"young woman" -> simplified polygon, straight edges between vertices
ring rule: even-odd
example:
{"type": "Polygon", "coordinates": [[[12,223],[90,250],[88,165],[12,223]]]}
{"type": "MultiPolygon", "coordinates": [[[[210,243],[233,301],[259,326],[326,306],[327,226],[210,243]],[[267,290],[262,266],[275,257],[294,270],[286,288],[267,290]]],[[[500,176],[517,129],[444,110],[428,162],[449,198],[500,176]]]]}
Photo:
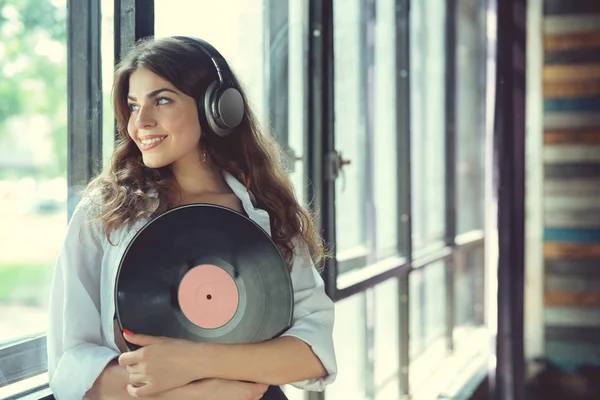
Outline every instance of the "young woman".
{"type": "Polygon", "coordinates": [[[116,69],[113,93],[114,108],[120,137],[110,167],[91,182],[71,218],[63,248],[57,262],[51,289],[48,341],[48,368],[51,388],[58,400],[147,398],[160,399],[223,399],[232,400],[260,398],[269,385],[291,384],[303,390],[321,391],[336,378],[337,368],[332,338],[334,306],[324,291],[323,282],[315,267],[327,255],[310,215],[298,202],[279,158],[279,149],[272,137],[260,133],[245,96],[223,58],[207,43],[193,38],[174,37],[140,41],[116,69]],[[230,344],[201,343],[124,331],[125,340],[142,347],[129,352],[123,343],[115,321],[114,286],[118,265],[131,238],[149,220],[174,207],[192,203],[209,203],[224,206],[246,215],[268,232],[288,263],[294,290],[294,314],[292,327],[279,337],[262,343],[230,344]]]}

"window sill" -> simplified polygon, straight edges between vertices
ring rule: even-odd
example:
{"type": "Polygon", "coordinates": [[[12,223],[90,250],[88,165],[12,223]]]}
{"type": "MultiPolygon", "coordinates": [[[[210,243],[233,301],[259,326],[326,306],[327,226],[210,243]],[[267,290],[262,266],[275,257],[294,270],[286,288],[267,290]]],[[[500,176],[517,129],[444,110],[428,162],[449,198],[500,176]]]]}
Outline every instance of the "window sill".
{"type": "Polygon", "coordinates": [[[0,388],[0,398],[7,400],[47,400],[54,399],[51,391],[48,386],[48,377],[47,373],[44,373],[18,382],[5,387],[0,388]]]}
{"type": "MultiPolygon", "coordinates": [[[[411,400],[426,400],[441,399],[468,400],[479,385],[487,375],[489,359],[489,335],[485,328],[481,327],[476,329],[470,334],[466,336],[456,344],[456,350],[442,362],[437,365],[435,371],[411,367],[411,385],[414,381],[411,400]]],[[[414,362],[418,363],[419,359],[414,362]]]]}

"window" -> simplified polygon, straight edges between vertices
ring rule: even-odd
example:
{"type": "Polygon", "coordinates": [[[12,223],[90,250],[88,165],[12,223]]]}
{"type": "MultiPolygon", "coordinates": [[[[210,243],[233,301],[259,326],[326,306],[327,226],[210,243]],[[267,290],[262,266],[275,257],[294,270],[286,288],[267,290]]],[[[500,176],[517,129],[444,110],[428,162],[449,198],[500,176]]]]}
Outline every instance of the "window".
{"type": "Polygon", "coordinates": [[[453,338],[456,344],[473,342],[469,335],[483,326],[484,280],[483,229],[484,217],[484,134],[484,102],[480,100],[485,97],[485,47],[480,32],[484,30],[484,17],[479,0],[461,0],[456,3],[455,19],[456,23],[455,64],[456,82],[455,90],[456,146],[456,232],[459,237],[473,238],[472,244],[455,253],[453,265],[454,293],[454,321],[453,338]]]}
{"type": "Polygon", "coordinates": [[[471,248],[459,253],[460,262],[455,263],[454,276],[455,307],[454,314],[455,327],[454,332],[454,338],[458,343],[469,334],[474,328],[479,327],[484,324],[483,318],[484,300],[484,254],[482,246],[471,248]]]}
{"type": "Polygon", "coordinates": [[[393,111],[396,107],[396,63],[395,52],[390,50],[396,46],[396,25],[395,0],[349,1],[334,0],[333,4],[334,48],[334,101],[335,145],[342,158],[350,163],[344,166],[336,183],[336,251],[341,273],[366,266],[399,254],[399,237],[396,223],[390,223],[399,219],[398,206],[398,167],[396,115],[393,111]]]}
{"type": "Polygon", "coordinates": [[[419,267],[409,273],[410,393],[425,391],[444,373],[445,366],[457,361],[458,353],[467,364],[473,354],[485,351],[486,344],[478,334],[483,323],[483,184],[484,162],[483,120],[485,62],[481,20],[482,3],[476,0],[468,0],[449,3],[439,0],[426,0],[411,3],[410,28],[410,80],[411,135],[412,265],[419,267]],[[473,351],[464,357],[465,346],[473,351]]]}
{"type": "Polygon", "coordinates": [[[457,170],[457,233],[462,234],[474,230],[483,230],[483,213],[484,203],[483,199],[484,169],[484,103],[480,100],[484,98],[485,80],[485,50],[481,33],[484,27],[481,9],[479,0],[462,0],[457,2],[457,22],[456,65],[456,104],[457,170]]]}
{"type": "Polygon", "coordinates": [[[326,390],[326,398],[355,400],[364,399],[368,378],[365,373],[367,369],[367,351],[366,318],[365,314],[366,300],[364,292],[336,303],[336,323],[334,327],[334,341],[338,365],[345,367],[339,371],[336,383],[326,390]],[[352,331],[352,335],[347,334],[352,331]]]}
{"type": "Polygon", "coordinates": [[[419,268],[411,272],[409,276],[410,290],[409,294],[410,312],[410,338],[409,347],[411,363],[410,374],[410,385],[417,388],[426,383],[428,378],[436,369],[447,354],[446,328],[447,324],[447,302],[446,263],[442,260],[419,268]]]}
{"type": "MultiPolygon", "coordinates": [[[[286,153],[287,167],[298,197],[307,205],[310,182],[304,172],[327,171],[327,154],[308,154],[326,141],[308,127],[333,126],[334,148],[343,161],[340,175],[335,181],[335,204],[323,204],[327,217],[317,214],[327,234],[335,231],[337,274],[323,275],[336,304],[335,344],[340,368],[336,384],[326,389],[325,399],[388,399],[415,394],[424,387],[437,385],[432,379],[460,349],[487,345],[484,334],[483,180],[484,176],[483,109],[485,65],[483,10],[480,0],[456,0],[454,10],[444,0],[413,1],[408,13],[408,0],[195,0],[153,0],[154,36],[187,35],[203,38],[220,50],[241,80],[265,133],[273,134],[286,153]],[[328,89],[328,59],[333,59],[333,92],[319,111],[312,104],[316,82],[328,89]],[[456,136],[448,135],[447,121],[456,121],[456,136]],[[456,183],[445,179],[449,167],[456,173],[456,183]],[[456,210],[446,204],[455,196],[456,210]],[[455,156],[446,151],[455,146],[455,156]],[[448,98],[456,105],[448,108],[448,98]]],[[[99,0],[101,14],[73,1],[67,14],[66,0],[0,0],[0,181],[0,337],[0,398],[45,382],[44,334],[49,280],[64,234],[75,187],[91,177],[91,166],[107,165],[115,143],[111,93],[115,43],[140,27],[127,24],[149,10],[138,1],[99,0]],[[85,40],[74,34],[70,39],[93,53],[91,60],[70,60],[77,64],[78,90],[67,84],[67,39],[66,22],[83,21],[92,20],[85,40]],[[91,118],[67,119],[69,105],[81,113],[93,110],[91,118]],[[25,349],[27,356],[11,362],[11,355],[25,349]]],[[[291,387],[284,388],[289,400],[306,400],[315,398],[291,387]]],[[[323,181],[317,187],[333,188],[323,181]]],[[[141,30],[152,34],[151,25],[141,30]]]]}
{"type": "MultiPolygon", "coordinates": [[[[48,290],[55,260],[67,223],[67,95],[66,1],[37,0],[33,1],[6,0],[0,3],[0,128],[0,316],[0,351],[44,334],[47,324],[48,290]]],[[[31,357],[33,363],[15,370],[7,361],[2,364],[11,367],[0,372],[0,389],[20,379],[23,373],[31,376],[43,371],[44,353],[31,357]]]]}
{"type": "Polygon", "coordinates": [[[102,56],[101,64],[102,72],[102,164],[105,168],[109,163],[114,149],[116,132],[115,126],[112,97],[112,88],[115,59],[114,54],[114,0],[101,0],[101,44],[102,48],[101,52],[102,56]]]}
{"type": "MultiPolygon", "coordinates": [[[[338,0],[334,2],[334,112],[336,149],[351,163],[342,168],[342,174],[336,183],[336,247],[337,257],[340,263],[357,255],[365,255],[368,251],[366,225],[368,209],[365,205],[370,201],[367,194],[367,185],[370,181],[369,163],[371,156],[367,141],[370,120],[367,110],[369,104],[367,76],[367,65],[373,62],[366,54],[366,26],[368,18],[362,6],[365,2],[358,0],[343,1],[338,0]]],[[[366,258],[360,262],[364,265],[366,258]]]]}
{"type": "Polygon", "coordinates": [[[413,233],[412,231],[413,251],[417,254],[433,247],[440,247],[443,243],[445,228],[445,159],[445,41],[445,0],[426,0],[411,3],[410,30],[411,117],[412,209],[413,233]]]}

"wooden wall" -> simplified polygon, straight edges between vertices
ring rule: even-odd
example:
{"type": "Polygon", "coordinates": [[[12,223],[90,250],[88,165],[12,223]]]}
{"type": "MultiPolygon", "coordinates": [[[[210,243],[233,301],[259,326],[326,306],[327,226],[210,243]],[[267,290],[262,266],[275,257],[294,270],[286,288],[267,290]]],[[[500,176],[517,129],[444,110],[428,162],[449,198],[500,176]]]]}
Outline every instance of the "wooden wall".
{"type": "Polygon", "coordinates": [[[544,301],[545,347],[548,358],[567,368],[589,363],[600,365],[600,0],[544,0],[544,55],[543,78],[544,113],[544,301]]]}

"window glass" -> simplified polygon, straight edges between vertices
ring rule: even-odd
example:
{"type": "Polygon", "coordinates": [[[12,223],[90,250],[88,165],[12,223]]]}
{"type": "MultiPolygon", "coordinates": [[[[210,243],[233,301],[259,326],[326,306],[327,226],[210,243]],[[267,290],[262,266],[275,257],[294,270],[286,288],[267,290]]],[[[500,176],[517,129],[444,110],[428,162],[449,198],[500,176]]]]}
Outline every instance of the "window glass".
{"type": "Polygon", "coordinates": [[[358,254],[366,252],[367,185],[368,173],[368,133],[367,106],[368,102],[367,73],[366,69],[369,61],[365,58],[365,34],[364,30],[366,11],[362,7],[364,2],[360,0],[333,0],[334,10],[334,105],[335,139],[336,148],[345,160],[349,160],[350,164],[344,166],[336,184],[336,249],[338,259],[342,262],[358,254]]]}
{"type": "Polygon", "coordinates": [[[446,321],[446,299],[445,266],[445,262],[436,262],[413,271],[409,276],[410,288],[409,298],[410,310],[410,349],[411,361],[422,355],[426,349],[444,336],[446,321]]]}
{"type": "Polygon", "coordinates": [[[411,132],[412,230],[413,247],[416,252],[439,242],[444,239],[445,218],[445,111],[445,0],[425,0],[411,3],[410,22],[410,70],[411,132]]]}
{"type": "Polygon", "coordinates": [[[101,52],[102,62],[102,118],[102,144],[103,166],[107,166],[110,161],[114,147],[115,139],[115,127],[112,97],[112,90],[114,66],[114,0],[102,0],[101,5],[102,20],[101,25],[101,44],[102,48],[101,52]]]}
{"type": "Polygon", "coordinates": [[[339,372],[335,383],[327,387],[325,393],[325,399],[336,399],[361,400],[365,398],[366,382],[367,354],[366,325],[367,321],[365,309],[366,305],[366,298],[364,292],[338,302],[335,307],[336,315],[333,336],[339,372]]]}
{"type": "Polygon", "coordinates": [[[370,65],[369,76],[373,83],[374,91],[372,105],[373,131],[374,197],[374,205],[377,259],[381,259],[398,253],[398,199],[398,162],[396,100],[396,60],[394,48],[396,44],[396,25],[395,0],[377,0],[376,5],[374,28],[375,37],[374,42],[374,65],[370,65]]]}
{"type": "Polygon", "coordinates": [[[43,333],[47,327],[47,314],[49,287],[55,261],[66,229],[67,218],[67,74],[66,19],[66,0],[5,0],[0,3],[0,119],[0,316],[0,347],[43,333]]]}
{"type": "Polygon", "coordinates": [[[396,60],[394,48],[396,42],[395,31],[396,23],[395,2],[391,0],[348,1],[334,0],[334,99],[335,145],[342,158],[350,163],[344,166],[336,182],[336,249],[341,272],[363,266],[398,253],[398,235],[397,231],[398,203],[396,107],[396,60]],[[361,262],[356,262],[357,257],[362,257],[361,262]]]}
{"type": "Polygon", "coordinates": [[[477,247],[465,251],[457,255],[457,261],[454,268],[455,306],[454,315],[455,325],[454,338],[458,341],[471,331],[473,327],[481,326],[484,322],[483,320],[484,300],[484,260],[483,247],[477,247]]]}
{"type": "Polygon", "coordinates": [[[446,322],[447,309],[446,292],[446,262],[438,261],[415,270],[409,276],[410,291],[409,296],[409,305],[410,309],[409,322],[410,327],[409,354],[410,360],[409,377],[411,390],[417,390],[427,384],[429,378],[436,370],[447,355],[446,322]]]}
{"type": "Polygon", "coordinates": [[[399,312],[398,279],[390,279],[374,288],[375,298],[375,318],[374,353],[374,380],[377,396],[388,381],[398,375],[399,371],[399,312]]]}
{"type": "Polygon", "coordinates": [[[483,229],[484,189],[484,119],[485,73],[485,46],[484,39],[481,33],[483,29],[481,2],[477,0],[459,0],[457,4],[457,20],[456,75],[457,79],[456,90],[456,99],[457,179],[457,234],[463,233],[477,229],[483,229]]]}

